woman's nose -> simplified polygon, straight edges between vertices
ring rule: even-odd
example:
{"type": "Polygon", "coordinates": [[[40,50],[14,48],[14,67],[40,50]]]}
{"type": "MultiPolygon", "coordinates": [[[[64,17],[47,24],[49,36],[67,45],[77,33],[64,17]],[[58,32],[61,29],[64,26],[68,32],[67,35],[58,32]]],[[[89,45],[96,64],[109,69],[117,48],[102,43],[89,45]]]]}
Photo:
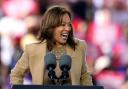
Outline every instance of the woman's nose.
{"type": "Polygon", "coordinates": [[[71,26],[67,25],[66,24],[64,28],[66,29],[64,30],[70,31],[71,30],[71,26]]]}

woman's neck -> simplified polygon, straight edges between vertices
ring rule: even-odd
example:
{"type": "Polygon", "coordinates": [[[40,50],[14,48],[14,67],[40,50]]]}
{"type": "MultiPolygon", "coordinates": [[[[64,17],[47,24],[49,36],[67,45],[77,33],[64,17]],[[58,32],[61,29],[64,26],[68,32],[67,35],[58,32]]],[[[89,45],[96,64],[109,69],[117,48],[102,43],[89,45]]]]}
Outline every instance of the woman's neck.
{"type": "Polygon", "coordinates": [[[56,48],[61,47],[62,47],[66,45],[67,44],[56,44],[55,47],[58,47],[56,48]]]}

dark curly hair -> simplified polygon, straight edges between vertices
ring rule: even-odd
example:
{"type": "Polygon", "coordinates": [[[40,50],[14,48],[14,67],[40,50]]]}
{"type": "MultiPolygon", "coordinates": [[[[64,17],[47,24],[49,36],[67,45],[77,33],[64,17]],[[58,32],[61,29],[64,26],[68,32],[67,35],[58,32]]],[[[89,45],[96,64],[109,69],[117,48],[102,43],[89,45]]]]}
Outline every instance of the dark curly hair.
{"type": "MultiPolygon", "coordinates": [[[[71,13],[65,8],[61,6],[56,5],[51,7],[44,13],[42,20],[39,33],[38,38],[40,41],[41,42],[45,40],[47,41],[47,48],[50,52],[52,50],[55,44],[54,37],[53,39],[54,28],[61,25],[62,23],[62,19],[64,14],[68,14],[71,20],[71,13]]],[[[71,25],[71,30],[69,34],[69,36],[67,40],[67,44],[73,49],[75,50],[76,43],[75,42],[73,34],[73,29],[71,25]]]]}

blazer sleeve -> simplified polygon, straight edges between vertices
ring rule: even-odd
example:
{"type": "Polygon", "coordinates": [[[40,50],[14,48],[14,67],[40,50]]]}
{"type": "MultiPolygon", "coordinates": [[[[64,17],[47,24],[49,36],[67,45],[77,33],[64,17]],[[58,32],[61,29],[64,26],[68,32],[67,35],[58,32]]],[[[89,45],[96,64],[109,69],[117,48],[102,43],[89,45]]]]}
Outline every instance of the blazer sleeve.
{"type": "Polygon", "coordinates": [[[28,52],[27,48],[28,49],[27,45],[24,51],[24,52],[21,57],[18,61],[15,66],[11,71],[10,76],[10,82],[12,85],[17,84],[23,84],[23,79],[25,75],[25,71],[26,73],[29,69],[28,65],[29,63],[28,62],[29,56],[28,58],[28,54],[27,50],[28,52]]]}
{"type": "Polygon", "coordinates": [[[81,85],[93,85],[92,80],[92,78],[88,70],[86,60],[86,52],[87,48],[85,47],[87,47],[84,41],[81,42],[82,58],[82,63],[81,74],[81,78],[80,79],[81,85]]]}

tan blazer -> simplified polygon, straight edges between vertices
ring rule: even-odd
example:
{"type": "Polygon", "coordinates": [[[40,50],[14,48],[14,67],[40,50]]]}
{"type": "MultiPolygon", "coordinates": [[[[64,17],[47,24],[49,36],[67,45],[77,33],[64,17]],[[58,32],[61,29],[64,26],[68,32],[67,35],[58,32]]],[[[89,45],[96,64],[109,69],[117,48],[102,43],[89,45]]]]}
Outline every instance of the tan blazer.
{"type": "MultiPolygon", "coordinates": [[[[32,77],[32,83],[35,84],[43,84],[44,68],[44,57],[46,53],[46,41],[45,41],[41,43],[36,43],[28,45],[27,45],[25,50],[23,54],[13,69],[14,70],[11,70],[10,78],[11,84],[22,84],[23,82],[23,78],[25,73],[28,71],[31,73],[32,77]]],[[[72,65],[70,71],[72,85],[92,85],[92,80],[90,75],[87,70],[87,68],[86,61],[84,61],[85,59],[85,49],[86,51],[85,46],[86,48],[84,41],[78,40],[76,40],[78,44],[75,51],[71,49],[67,44],[66,47],[67,54],[71,56],[72,60],[72,65]]]]}

